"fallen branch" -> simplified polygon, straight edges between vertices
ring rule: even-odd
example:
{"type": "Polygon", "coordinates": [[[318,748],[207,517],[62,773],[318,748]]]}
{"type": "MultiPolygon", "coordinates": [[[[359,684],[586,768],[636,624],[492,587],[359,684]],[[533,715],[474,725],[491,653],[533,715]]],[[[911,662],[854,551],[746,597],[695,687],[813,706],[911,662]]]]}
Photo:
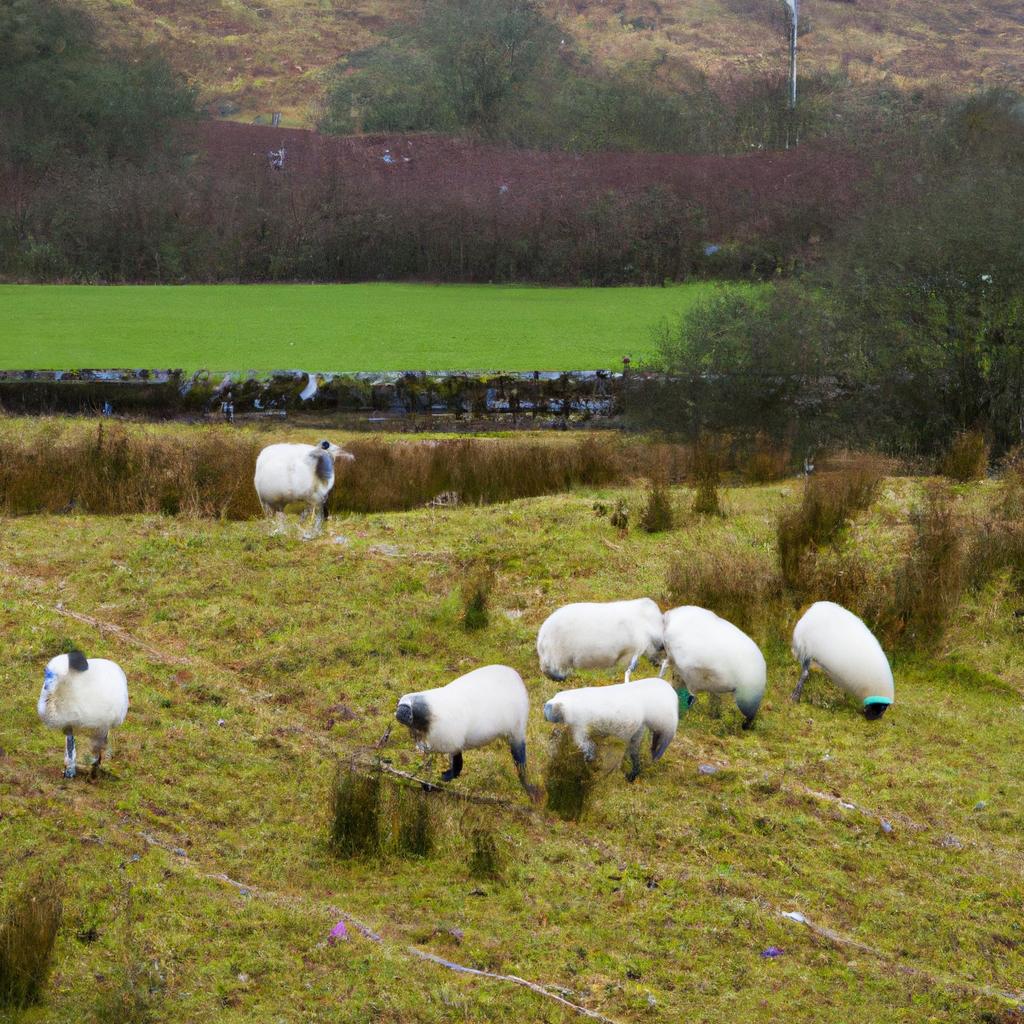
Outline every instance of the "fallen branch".
{"type": "Polygon", "coordinates": [[[110,634],[145,651],[156,660],[168,664],[190,664],[190,659],[184,657],[168,654],[146,643],[118,625],[100,620],[91,616],[65,608],[61,603],[48,608],[41,605],[37,606],[54,611],[63,616],[89,625],[95,628],[103,634],[110,634]]]}
{"type": "Polygon", "coordinates": [[[610,1024],[617,1024],[609,1018],[569,1000],[534,983],[515,975],[501,974],[464,966],[445,959],[428,952],[409,946],[406,951],[414,956],[460,973],[464,973],[519,985],[566,1007],[581,1015],[610,1024]]]}

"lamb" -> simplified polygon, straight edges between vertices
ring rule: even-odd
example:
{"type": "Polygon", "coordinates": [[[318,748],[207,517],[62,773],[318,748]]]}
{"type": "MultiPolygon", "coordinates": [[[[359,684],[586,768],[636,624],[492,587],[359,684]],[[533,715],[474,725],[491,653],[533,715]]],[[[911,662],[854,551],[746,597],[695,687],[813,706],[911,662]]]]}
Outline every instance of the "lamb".
{"type": "Polygon", "coordinates": [[[890,665],[877,639],[860,618],[845,608],[832,602],[815,602],[797,623],[793,634],[792,651],[803,669],[791,698],[798,702],[812,666],[817,666],[840,688],[860,701],[869,720],[876,720],[882,716],[894,700],[894,681],[890,665]]]}
{"type": "Polygon", "coordinates": [[[548,722],[567,725],[573,739],[587,760],[592,760],[596,752],[594,737],[613,736],[627,742],[631,768],[627,775],[629,781],[635,780],[640,771],[640,746],[645,728],[651,731],[651,756],[656,761],[662,756],[675,735],[679,718],[679,703],[677,695],[671,684],[661,678],[647,678],[640,680],[605,686],[577,688],[556,693],[544,706],[544,717],[548,722]]]}
{"type": "Polygon", "coordinates": [[[664,617],[664,641],[669,660],[686,687],[690,704],[699,691],[714,694],[733,693],[738,708],[744,717],[743,728],[750,728],[762,701],[766,685],[766,664],[764,656],[754,641],[736,626],[709,610],[694,606],[683,606],[669,610],[664,617]]]}
{"type": "Polygon", "coordinates": [[[76,774],[76,750],[74,733],[76,729],[91,735],[93,758],[90,779],[96,779],[108,739],[109,730],[124,723],[129,704],[126,675],[114,661],[103,659],[87,659],[80,650],[53,657],[46,666],[43,684],[37,704],[38,715],[46,727],[62,730],[66,738],[64,778],[73,778],[76,774]]]}
{"type": "Polygon", "coordinates": [[[284,511],[287,505],[302,503],[305,507],[300,518],[304,520],[312,515],[312,527],[303,535],[306,540],[318,535],[327,512],[327,501],[335,480],[334,459],[341,458],[352,460],[354,456],[324,439],[317,445],[280,443],[268,446],[259,453],[256,463],[254,483],[263,511],[268,518],[277,515],[277,525],[273,532],[278,533],[284,529],[284,511]]]}
{"type": "Polygon", "coordinates": [[[508,741],[519,780],[528,795],[535,799],[537,791],[528,784],[526,774],[526,728],[529,710],[529,699],[523,680],[514,669],[501,665],[489,665],[470,672],[441,687],[404,695],[399,700],[395,715],[397,720],[408,727],[417,747],[425,753],[441,752],[450,755],[450,767],[440,776],[446,783],[460,776],[463,766],[463,750],[479,748],[501,737],[508,741]]]}
{"type": "Polygon", "coordinates": [[[575,669],[610,668],[629,658],[625,679],[627,683],[642,654],[652,661],[664,651],[662,614],[657,604],[648,597],[634,600],[574,603],[563,606],[550,615],[540,627],[536,646],[542,673],[554,681],[562,681],[575,669]]]}

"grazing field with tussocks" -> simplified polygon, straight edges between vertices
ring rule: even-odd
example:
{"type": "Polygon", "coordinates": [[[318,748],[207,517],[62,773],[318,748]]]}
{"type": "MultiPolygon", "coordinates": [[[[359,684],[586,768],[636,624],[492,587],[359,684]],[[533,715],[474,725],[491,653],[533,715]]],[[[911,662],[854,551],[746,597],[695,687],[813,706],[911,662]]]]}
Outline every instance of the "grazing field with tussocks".
{"type": "Polygon", "coordinates": [[[659,288],[546,288],[490,286],[445,286],[386,283],[339,285],[105,286],[0,285],[4,316],[0,331],[0,369],[61,369],[126,367],[237,370],[305,369],[323,372],[496,369],[514,371],[620,368],[623,355],[638,359],[653,348],[652,333],[664,321],[674,321],[713,286],[700,283],[659,288]]]}
{"type": "MultiPolygon", "coordinates": [[[[23,1021],[221,1021],[581,1021],[579,1006],[606,1022],[1013,1022],[1024,976],[1024,783],[1018,766],[1024,695],[1019,582],[1010,568],[964,582],[935,642],[891,647],[897,703],[872,723],[817,673],[797,706],[788,699],[798,674],[787,639],[806,599],[779,581],[776,535],[779,514],[798,505],[804,483],[790,479],[755,486],[726,481],[717,494],[726,515],[696,516],[689,483],[667,488],[675,528],[651,535],[637,526],[649,494],[640,480],[500,503],[334,516],[316,541],[269,536],[262,521],[159,515],[42,514],[5,517],[0,532],[0,876],[6,905],[40,871],[63,886],[64,913],[42,1002],[23,1021]],[[504,745],[467,753],[462,778],[423,799],[437,831],[433,854],[411,859],[394,849],[350,861],[328,847],[329,795],[337,763],[346,758],[416,774],[420,759],[402,726],[376,751],[400,694],[442,684],[482,664],[505,662],[521,672],[530,692],[529,771],[541,783],[551,728],[541,717],[542,702],[562,687],[539,676],[533,644],[539,623],[563,602],[641,595],[739,608],[768,659],[768,692],[755,728],[745,733],[729,699],[717,713],[703,696],[684,718],[666,756],[629,785],[616,764],[622,748],[604,745],[598,786],[581,821],[565,821],[523,797],[504,745]],[[47,659],[72,645],[125,667],[133,703],[98,783],[61,779],[63,737],[43,730],[34,708],[47,659]],[[466,578],[485,569],[486,625],[465,629],[466,578]],[[454,971],[424,955],[539,985],[454,971]],[[623,502],[629,528],[613,528],[606,512],[623,502]],[[349,938],[327,941],[341,919],[349,938]]],[[[914,553],[931,507],[922,479],[887,476],[832,544],[801,564],[803,578],[867,614],[914,553]]],[[[995,531],[1007,485],[982,480],[942,492],[964,536],[995,531]]],[[[580,681],[618,681],[613,673],[592,672],[580,681]]]]}

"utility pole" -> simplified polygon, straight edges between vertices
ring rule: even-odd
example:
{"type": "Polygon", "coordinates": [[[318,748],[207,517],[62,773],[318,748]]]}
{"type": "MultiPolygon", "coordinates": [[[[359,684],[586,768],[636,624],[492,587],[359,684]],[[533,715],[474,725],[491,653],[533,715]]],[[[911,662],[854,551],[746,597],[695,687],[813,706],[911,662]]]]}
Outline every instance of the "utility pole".
{"type": "Polygon", "coordinates": [[[790,15],[790,54],[789,99],[788,103],[789,115],[787,130],[786,147],[788,150],[790,143],[790,134],[792,130],[794,146],[798,141],[796,134],[797,70],[796,58],[799,23],[799,0],[784,0],[790,15]]]}

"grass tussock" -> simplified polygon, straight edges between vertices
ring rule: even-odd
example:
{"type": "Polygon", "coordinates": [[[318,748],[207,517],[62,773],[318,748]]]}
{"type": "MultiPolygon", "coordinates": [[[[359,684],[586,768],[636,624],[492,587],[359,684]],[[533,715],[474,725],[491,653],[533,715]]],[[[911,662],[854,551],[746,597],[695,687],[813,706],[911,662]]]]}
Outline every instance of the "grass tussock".
{"type": "Polygon", "coordinates": [[[807,479],[800,504],[781,516],[777,528],[777,541],[781,574],[786,585],[797,590],[806,589],[805,555],[825,545],[834,543],[856,512],[868,508],[874,499],[885,473],[885,463],[870,456],[860,456],[829,467],[807,479]]]}
{"type": "Polygon", "coordinates": [[[30,879],[21,891],[11,896],[0,917],[0,1006],[22,1009],[40,1002],[50,970],[53,949],[63,912],[62,890],[55,879],[39,874],[30,879]]]}
{"type": "Polygon", "coordinates": [[[666,591],[671,606],[694,605],[711,610],[748,633],[752,631],[780,590],[778,577],[769,557],[763,552],[737,538],[727,537],[712,543],[702,543],[670,563],[666,578],[666,591]]]}
{"type": "Polygon", "coordinates": [[[639,524],[643,530],[649,533],[657,533],[671,530],[675,524],[675,516],[670,491],[664,479],[660,477],[651,477],[648,482],[648,486],[638,518],[639,524]]]}
{"type": "Polygon", "coordinates": [[[375,855],[381,848],[381,780],[377,774],[365,774],[343,764],[338,770],[332,786],[330,804],[329,846],[334,855],[343,859],[375,855]]]}
{"type": "Polygon", "coordinates": [[[468,861],[469,874],[473,879],[497,881],[502,878],[504,866],[503,852],[493,830],[480,826],[471,829],[469,836],[470,847],[468,861]]]}
{"type": "Polygon", "coordinates": [[[891,614],[891,631],[907,646],[921,648],[934,644],[941,638],[950,619],[957,607],[965,585],[964,536],[948,486],[933,482],[926,486],[923,505],[912,515],[915,534],[911,550],[896,576],[891,614]]]}
{"type": "Polygon", "coordinates": [[[780,480],[790,475],[792,468],[792,449],[787,445],[779,444],[763,433],[758,433],[754,439],[751,448],[739,461],[739,467],[743,480],[750,484],[762,484],[780,480]]]}
{"type": "Polygon", "coordinates": [[[164,1004],[166,984],[158,966],[155,962],[131,960],[99,989],[96,1001],[92,1008],[91,1024],[156,1024],[165,1017],[166,1008],[164,1004]]]}
{"type": "Polygon", "coordinates": [[[402,785],[393,785],[392,792],[393,824],[392,829],[395,850],[401,856],[413,858],[427,858],[433,853],[436,843],[435,802],[426,791],[402,785]]]}
{"type": "Polygon", "coordinates": [[[587,761],[566,730],[558,730],[553,738],[549,757],[545,770],[545,784],[547,809],[564,820],[578,821],[583,817],[591,801],[599,776],[598,760],[587,761]]]}
{"type": "Polygon", "coordinates": [[[1010,570],[1013,585],[1018,592],[1024,594],[1024,462],[1016,455],[1005,462],[1004,474],[990,512],[976,521],[965,559],[967,584],[973,590],[980,590],[992,577],[1005,570],[1010,570]]]}
{"type": "Polygon", "coordinates": [[[691,475],[696,487],[693,510],[696,514],[710,516],[720,516],[724,515],[718,493],[724,462],[723,444],[704,434],[693,448],[692,456],[691,475]]]}
{"type": "Polygon", "coordinates": [[[979,431],[966,431],[955,436],[948,449],[940,459],[937,467],[939,474],[957,482],[967,482],[984,478],[988,469],[990,450],[988,443],[983,433],[979,431]]]}
{"type": "Polygon", "coordinates": [[[468,631],[474,631],[486,628],[489,622],[489,600],[495,577],[494,570],[485,565],[477,565],[470,570],[463,582],[461,589],[463,611],[462,620],[463,627],[468,631]]]}

